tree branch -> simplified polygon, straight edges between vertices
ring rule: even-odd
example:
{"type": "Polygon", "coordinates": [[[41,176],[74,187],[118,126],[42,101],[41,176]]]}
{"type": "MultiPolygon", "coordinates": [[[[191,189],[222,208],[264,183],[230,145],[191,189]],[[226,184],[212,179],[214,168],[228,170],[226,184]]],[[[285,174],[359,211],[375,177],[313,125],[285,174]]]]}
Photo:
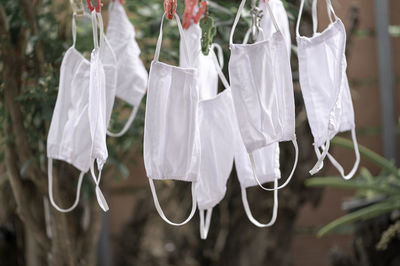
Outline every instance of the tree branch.
{"type": "MultiPolygon", "coordinates": [[[[36,11],[36,8],[34,4],[34,1],[30,0],[22,0],[22,6],[25,14],[25,18],[29,24],[31,29],[32,33],[33,36],[37,36],[39,35],[38,24],[36,18],[36,13],[33,11],[36,11]]],[[[45,60],[44,56],[42,43],[39,37],[35,46],[35,50],[39,75],[42,76],[45,74],[45,60]]]]}
{"type": "MultiPolygon", "coordinates": [[[[28,137],[23,122],[23,116],[19,102],[15,100],[18,95],[18,74],[16,66],[18,65],[18,60],[13,52],[14,50],[10,40],[7,23],[7,17],[4,8],[0,3],[0,36],[2,41],[1,50],[1,56],[3,63],[3,77],[5,88],[4,87],[5,102],[12,121],[12,129],[15,136],[15,142],[18,153],[18,157],[20,158],[20,162],[24,163],[28,162],[34,158],[33,153],[28,142],[28,137]]],[[[31,163],[28,168],[27,173],[30,178],[35,184],[40,192],[47,194],[46,180],[42,179],[43,173],[35,163],[31,163]]]]}
{"type": "MultiPolygon", "coordinates": [[[[25,196],[29,193],[24,187],[19,174],[19,170],[17,164],[17,157],[13,145],[9,142],[7,142],[5,151],[5,155],[8,177],[12,188],[13,194],[17,204],[17,210],[16,212],[20,218],[31,232],[39,244],[45,249],[49,249],[50,245],[50,241],[49,240],[44,233],[45,231],[40,228],[30,211],[29,205],[27,201],[25,196]]],[[[9,134],[11,131],[11,127],[6,121],[6,130],[9,134]]]]}

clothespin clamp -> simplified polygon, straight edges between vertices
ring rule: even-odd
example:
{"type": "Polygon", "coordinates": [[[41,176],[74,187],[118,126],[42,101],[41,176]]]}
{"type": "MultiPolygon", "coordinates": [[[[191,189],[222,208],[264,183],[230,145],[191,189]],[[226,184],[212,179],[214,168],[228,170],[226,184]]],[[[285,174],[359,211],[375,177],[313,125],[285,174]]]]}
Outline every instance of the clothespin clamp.
{"type": "Polygon", "coordinates": [[[261,19],[263,15],[263,11],[256,6],[256,0],[252,0],[252,7],[250,11],[252,18],[251,30],[252,38],[254,41],[256,40],[261,28],[260,23],[261,19]]]}
{"type": "Polygon", "coordinates": [[[97,0],[97,2],[96,7],[94,7],[91,1],[92,0],[86,0],[88,7],[88,8],[90,11],[91,13],[94,10],[96,10],[97,13],[100,13],[101,11],[101,7],[102,9],[103,3],[100,1],[102,0],[97,0]]]}
{"type": "Polygon", "coordinates": [[[84,7],[82,1],[83,0],[70,0],[70,2],[73,12],[75,15],[75,16],[79,18],[80,17],[84,16],[84,7]]]}
{"type": "Polygon", "coordinates": [[[193,19],[195,24],[196,24],[200,21],[201,17],[203,14],[207,15],[206,11],[207,11],[208,4],[206,0],[205,2],[204,0],[200,2],[200,7],[198,11],[194,17],[193,19]]]}
{"type": "Polygon", "coordinates": [[[172,20],[174,18],[177,7],[177,0],[164,0],[164,6],[165,14],[167,19],[172,20]]]}
{"type": "Polygon", "coordinates": [[[200,20],[202,16],[207,10],[207,6],[208,6],[207,2],[203,0],[203,1],[200,2],[200,7],[197,12],[194,16],[193,13],[194,9],[198,2],[198,0],[185,0],[185,10],[184,12],[182,25],[184,29],[188,29],[190,27],[192,19],[195,24],[199,23],[200,20]]]}
{"type": "Polygon", "coordinates": [[[185,0],[185,8],[182,23],[182,25],[184,29],[188,29],[190,27],[191,21],[193,17],[193,13],[194,9],[198,2],[198,0],[185,0]]]}

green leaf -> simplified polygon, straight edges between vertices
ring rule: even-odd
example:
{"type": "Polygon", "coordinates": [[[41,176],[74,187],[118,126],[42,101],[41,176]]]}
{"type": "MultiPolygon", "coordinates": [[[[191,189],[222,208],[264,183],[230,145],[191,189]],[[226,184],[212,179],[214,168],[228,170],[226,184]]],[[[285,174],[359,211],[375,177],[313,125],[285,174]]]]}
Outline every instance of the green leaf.
{"type": "Polygon", "coordinates": [[[348,189],[363,190],[371,190],[382,193],[390,195],[400,195],[399,191],[391,188],[378,186],[374,183],[364,183],[357,181],[349,180],[345,180],[340,177],[316,177],[314,178],[310,178],[305,181],[306,186],[313,187],[336,187],[348,189]]]}
{"type": "Polygon", "coordinates": [[[383,202],[375,204],[371,206],[366,207],[352,213],[345,215],[340,218],[333,221],[319,230],[317,234],[318,237],[321,237],[332,231],[340,226],[358,221],[370,219],[392,211],[400,208],[400,199],[392,199],[390,200],[386,200],[383,202]]]}

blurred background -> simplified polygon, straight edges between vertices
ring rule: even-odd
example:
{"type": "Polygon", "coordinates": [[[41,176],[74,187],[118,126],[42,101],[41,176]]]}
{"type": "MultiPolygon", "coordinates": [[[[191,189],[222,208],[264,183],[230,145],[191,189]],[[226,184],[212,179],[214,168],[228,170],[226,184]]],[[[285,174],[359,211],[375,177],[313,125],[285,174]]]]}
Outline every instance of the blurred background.
{"type": "MultiPolygon", "coordinates": [[[[215,207],[207,240],[200,240],[198,214],[187,224],[181,227],[173,227],[164,223],[155,210],[144,167],[142,151],[145,99],[142,104],[136,119],[127,134],[117,139],[107,139],[109,156],[102,183],[111,210],[104,214],[97,205],[92,182],[85,177],[80,206],[70,214],[60,214],[49,205],[47,197],[46,138],[57,94],[61,59],[71,43],[71,3],[66,0],[0,0],[0,131],[0,266],[17,265],[97,265],[102,266],[137,265],[178,265],[193,266],[202,265],[345,266],[358,265],[367,266],[400,265],[400,177],[399,164],[400,138],[400,2],[395,0],[331,0],[335,10],[345,25],[347,32],[347,71],[355,111],[358,141],[362,158],[357,176],[350,181],[343,181],[328,160],[317,178],[308,174],[316,159],[312,145],[313,140],[308,124],[298,79],[296,44],[294,31],[300,0],[282,0],[289,17],[292,40],[292,67],[295,91],[296,111],[296,130],[300,151],[299,163],[292,182],[279,194],[279,212],[276,224],[269,228],[259,229],[249,222],[242,206],[239,184],[234,168],[227,184],[227,192],[223,200],[215,207]]],[[[153,56],[161,18],[164,11],[162,0],[126,0],[125,8],[136,31],[136,39],[141,49],[141,58],[148,70],[153,56]]],[[[160,201],[168,217],[179,220],[186,216],[191,206],[190,184],[176,182],[156,182],[160,201]]],[[[225,63],[224,72],[228,78],[227,66],[229,58],[228,37],[240,0],[210,0],[209,15],[214,18],[217,31],[214,41],[223,46],[225,63]]],[[[54,187],[57,202],[67,205],[74,200],[78,171],[60,162],[55,165],[56,176],[54,187]]],[[[165,24],[161,61],[177,65],[179,61],[179,35],[175,22],[165,24]]],[[[254,215],[261,221],[268,219],[272,206],[272,194],[255,187],[248,190],[248,196],[254,215]]],[[[345,133],[335,138],[331,147],[332,153],[347,170],[354,164],[354,154],[349,135],[345,133]]],[[[91,25],[87,18],[77,20],[78,32],[77,48],[88,58],[92,47],[91,25]]],[[[293,163],[294,153],[290,144],[281,143],[281,168],[283,176],[287,176],[293,163]]],[[[129,115],[130,107],[116,101],[111,124],[112,128],[120,128],[129,115]]],[[[236,42],[241,41],[251,22],[249,0],[235,35],[236,42]]],[[[312,35],[311,1],[307,1],[301,28],[302,35],[312,35]]],[[[318,0],[319,32],[329,25],[325,1],[318,0]]],[[[177,14],[183,15],[184,1],[178,0],[177,14]]],[[[106,0],[102,12],[106,25],[108,18],[106,0]]]]}

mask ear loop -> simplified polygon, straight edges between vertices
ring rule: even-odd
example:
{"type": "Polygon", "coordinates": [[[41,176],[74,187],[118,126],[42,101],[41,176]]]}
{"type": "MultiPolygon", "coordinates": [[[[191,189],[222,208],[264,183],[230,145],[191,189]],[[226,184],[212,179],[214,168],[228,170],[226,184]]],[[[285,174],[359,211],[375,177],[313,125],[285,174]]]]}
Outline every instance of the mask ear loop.
{"type": "Polygon", "coordinates": [[[314,149],[316,154],[318,158],[318,160],[311,170],[308,172],[312,175],[313,175],[319,172],[323,167],[323,162],[328,153],[330,145],[330,142],[329,137],[328,139],[322,147],[323,147],[323,151],[322,154],[320,153],[319,148],[315,145],[314,144],[314,149]]]}
{"type": "Polygon", "coordinates": [[[91,174],[96,186],[95,190],[96,194],[96,197],[99,205],[105,213],[106,212],[109,210],[109,207],[101,190],[99,185],[101,180],[102,169],[100,167],[99,170],[98,177],[97,179],[95,174],[94,167],[94,159],[93,161],[90,168],[90,170],[91,174]]]}
{"type": "MultiPolygon", "coordinates": [[[[313,28],[313,32],[314,36],[317,32],[318,24],[317,3],[317,0],[313,0],[312,5],[312,14],[313,28]]],[[[334,21],[332,15],[332,13],[335,18],[335,21],[337,17],[335,13],[333,10],[332,4],[331,4],[330,0],[328,0],[326,1],[327,5],[327,11],[331,25],[334,21]]]]}
{"type": "Polygon", "coordinates": [[[223,51],[222,47],[218,44],[217,43],[213,43],[212,46],[213,49],[214,47],[217,51],[216,55],[217,55],[219,65],[221,69],[224,67],[224,62],[223,51]]]}
{"type": "Polygon", "coordinates": [[[65,213],[66,213],[70,212],[76,208],[79,202],[80,198],[80,192],[83,181],[83,180],[85,173],[81,171],[77,185],[77,188],[75,200],[72,206],[68,208],[64,209],[59,207],[55,202],[53,195],[53,188],[52,190],[53,184],[53,169],[52,158],[48,158],[48,184],[49,198],[51,203],[54,208],[60,212],[65,213]]]}
{"type": "Polygon", "coordinates": [[[298,154],[299,152],[298,147],[297,140],[292,140],[293,145],[295,149],[295,160],[293,166],[293,167],[289,176],[283,184],[272,189],[264,187],[259,180],[257,176],[256,169],[256,167],[254,157],[252,153],[249,153],[249,155],[252,167],[253,172],[253,176],[254,178],[257,182],[260,187],[264,190],[269,191],[273,191],[281,189],[287,186],[291,180],[294,174],[295,170],[297,166],[298,160],[298,154]]]}
{"type": "Polygon", "coordinates": [[[213,208],[208,208],[210,209],[206,209],[206,218],[204,220],[204,212],[205,210],[199,210],[200,220],[200,236],[203,240],[207,239],[208,234],[210,226],[210,224],[213,208]]]}
{"type": "Polygon", "coordinates": [[[191,188],[192,186],[192,209],[190,215],[183,222],[179,223],[174,223],[169,220],[165,215],[159,203],[156,190],[155,188],[154,181],[150,178],[149,177],[149,182],[153,198],[154,203],[157,211],[162,219],[169,224],[175,226],[179,226],[183,225],[187,223],[191,220],[195,213],[197,207],[197,203],[196,188],[195,190],[196,182],[192,182],[191,188]]]}
{"type": "MultiPolygon", "coordinates": [[[[114,133],[107,129],[107,135],[113,137],[120,137],[125,134],[130,127],[135,118],[139,108],[139,104],[138,106],[134,106],[129,117],[127,121],[120,132],[114,133]]],[[[113,58],[114,64],[117,65],[117,58],[113,49],[106,35],[104,35],[104,41],[106,45],[110,50],[113,58]]],[[[114,1],[110,3],[110,5],[114,5],[114,1]]],[[[111,9],[111,7],[109,7],[109,12],[111,9]]]]}
{"type": "Polygon", "coordinates": [[[349,173],[350,174],[345,175],[343,167],[340,165],[332,155],[328,153],[328,157],[331,162],[339,172],[341,175],[343,179],[348,180],[352,178],[358,169],[360,161],[360,155],[356,135],[354,127],[351,131],[353,144],[354,146],[354,150],[356,158],[355,162],[352,169],[349,173]]]}
{"type": "Polygon", "coordinates": [[[274,189],[270,189],[274,191],[274,200],[273,211],[271,219],[267,224],[263,224],[257,221],[253,216],[250,209],[248,202],[246,188],[244,187],[241,188],[242,200],[244,208],[245,211],[247,216],[251,223],[252,223],[256,226],[261,228],[265,227],[269,227],[273,225],[275,222],[277,218],[278,208],[278,181],[276,178],[274,181],[274,189]]]}
{"type": "Polygon", "coordinates": [[[74,11],[72,19],[72,31],[73,43],[72,47],[75,48],[76,42],[76,33],[77,35],[76,30],[76,14],[74,11]]]}
{"type": "MultiPolygon", "coordinates": [[[[184,59],[186,65],[191,66],[193,65],[191,64],[188,49],[186,43],[182,26],[178,15],[175,12],[175,17],[178,27],[178,28],[183,45],[183,50],[185,54],[184,59]]],[[[165,13],[164,13],[161,20],[160,31],[156,46],[156,48],[154,58],[153,60],[158,62],[162,43],[163,30],[163,26],[165,15],[165,13]]]]}

